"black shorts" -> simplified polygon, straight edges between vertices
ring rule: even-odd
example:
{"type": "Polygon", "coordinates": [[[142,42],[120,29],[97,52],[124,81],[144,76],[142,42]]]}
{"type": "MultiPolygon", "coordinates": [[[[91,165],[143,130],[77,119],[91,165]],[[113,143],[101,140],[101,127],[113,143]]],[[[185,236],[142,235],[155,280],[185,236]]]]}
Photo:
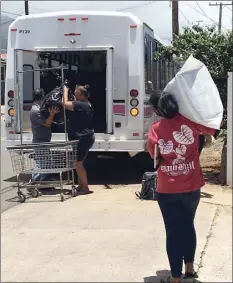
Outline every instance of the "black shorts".
{"type": "Polygon", "coordinates": [[[77,155],[76,160],[79,161],[83,161],[85,160],[87,156],[89,151],[93,145],[95,141],[95,137],[94,134],[92,135],[78,139],[76,138],[69,137],[69,140],[78,140],[77,149],[77,155]]]}

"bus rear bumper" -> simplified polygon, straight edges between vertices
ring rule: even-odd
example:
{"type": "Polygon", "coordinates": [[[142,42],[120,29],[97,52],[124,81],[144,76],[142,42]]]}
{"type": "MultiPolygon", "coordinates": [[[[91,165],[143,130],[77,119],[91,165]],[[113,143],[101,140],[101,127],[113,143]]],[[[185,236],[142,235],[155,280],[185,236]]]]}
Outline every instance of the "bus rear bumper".
{"type": "MultiPolygon", "coordinates": [[[[96,139],[94,144],[90,151],[97,152],[127,152],[132,156],[136,154],[137,153],[147,151],[147,140],[143,139],[144,140],[106,140],[96,139]]],[[[7,146],[6,147],[18,145],[20,144],[20,140],[6,140],[5,144],[7,146]]],[[[28,140],[23,140],[24,145],[25,144],[31,144],[32,142],[28,140]]]]}

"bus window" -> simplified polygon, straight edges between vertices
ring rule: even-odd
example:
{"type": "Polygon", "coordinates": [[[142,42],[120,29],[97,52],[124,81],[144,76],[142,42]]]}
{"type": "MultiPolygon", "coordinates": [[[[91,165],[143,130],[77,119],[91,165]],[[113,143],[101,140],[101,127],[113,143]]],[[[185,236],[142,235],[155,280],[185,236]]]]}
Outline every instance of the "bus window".
{"type": "MultiPolygon", "coordinates": [[[[34,72],[24,72],[23,75],[23,99],[24,103],[31,103],[33,100],[34,81],[34,72]]],[[[33,70],[33,67],[34,66],[25,64],[24,66],[23,64],[23,71],[32,70],[33,70]]]]}
{"type": "Polygon", "coordinates": [[[155,56],[154,51],[154,44],[152,39],[150,43],[151,59],[153,63],[154,58],[154,54],[155,56]]]}
{"type": "Polygon", "coordinates": [[[149,58],[148,54],[149,56],[148,51],[148,39],[146,35],[144,37],[144,60],[145,76],[145,80],[147,83],[148,79],[148,62],[149,58]]]}
{"type": "Polygon", "coordinates": [[[5,68],[3,65],[1,68],[1,81],[5,81],[5,68]]]}
{"type": "Polygon", "coordinates": [[[154,50],[153,38],[146,34],[144,37],[144,52],[145,56],[144,60],[145,68],[145,90],[146,94],[150,94],[153,90],[153,68],[154,50]]]}

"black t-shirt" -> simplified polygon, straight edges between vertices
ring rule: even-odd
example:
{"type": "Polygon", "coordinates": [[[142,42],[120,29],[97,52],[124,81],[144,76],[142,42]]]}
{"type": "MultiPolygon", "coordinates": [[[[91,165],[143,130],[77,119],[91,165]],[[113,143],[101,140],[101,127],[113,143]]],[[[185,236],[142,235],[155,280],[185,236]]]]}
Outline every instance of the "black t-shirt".
{"type": "Polygon", "coordinates": [[[80,138],[92,135],[94,132],[92,124],[93,114],[93,110],[90,103],[85,101],[73,101],[73,103],[74,111],[71,112],[69,116],[68,131],[69,135],[72,139],[76,138],[80,138]]]}

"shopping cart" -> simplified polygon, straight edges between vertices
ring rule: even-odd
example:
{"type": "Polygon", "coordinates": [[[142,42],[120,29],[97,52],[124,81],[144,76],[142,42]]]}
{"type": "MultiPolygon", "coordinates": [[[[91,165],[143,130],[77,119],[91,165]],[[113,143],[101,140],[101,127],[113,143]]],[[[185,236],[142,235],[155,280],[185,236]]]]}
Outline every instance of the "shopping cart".
{"type": "Polygon", "coordinates": [[[74,181],[74,171],[76,163],[77,149],[77,145],[78,141],[67,141],[65,142],[54,142],[35,144],[26,144],[8,147],[10,154],[13,170],[17,175],[17,182],[16,186],[18,189],[18,197],[20,202],[25,202],[26,198],[25,194],[22,193],[21,188],[26,188],[31,190],[31,195],[34,197],[41,195],[40,188],[56,187],[60,187],[60,193],[61,201],[64,201],[64,191],[63,189],[64,185],[71,185],[71,193],[72,197],[76,197],[77,192],[74,181]],[[23,181],[21,177],[30,174],[59,174],[59,181],[50,181],[28,182],[23,181]],[[67,173],[67,178],[64,179],[63,173],[67,173]],[[72,172],[70,181],[70,172],[72,172]]]}
{"type": "Polygon", "coordinates": [[[60,70],[61,74],[62,85],[64,86],[64,67],[62,65],[58,67],[28,70],[19,70],[23,66],[17,66],[15,100],[17,97],[18,104],[16,120],[17,122],[19,119],[19,130],[17,127],[17,123],[15,124],[16,130],[20,135],[20,145],[6,147],[10,153],[13,170],[17,175],[17,184],[15,185],[18,189],[19,202],[25,202],[26,198],[25,194],[22,193],[21,188],[25,188],[30,189],[30,193],[33,197],[37,197],[41,194],[39,189],[42,188],[55,187],[59,186],[61,190],[60,193],[61,201],[64,201],[64,193],[63,186],[71,184],[72,194],[74,198],[77,194],[74,183],[74,171],[76,163],[77,149],[77,145],[78,141],[68,141],[67,126],[66,111],[63,111],[64,115],[64,132],[65,142],[58,142],[23,144],[23,121],[22,119],[23,115],[22,110],[23,92],[20,86],[19,76],[25,73],[46,71],[53,70],[60,70]],[[50,181],[26,182],[21,180],[21,176],[29,174],[59,174],[59,182],[55,181],[50,181]],[[67,172],[67,178],[65,181],[62,174],[67,172]],[[72,173],[72,177],[70,181],[70,170],[72,173]]]}

